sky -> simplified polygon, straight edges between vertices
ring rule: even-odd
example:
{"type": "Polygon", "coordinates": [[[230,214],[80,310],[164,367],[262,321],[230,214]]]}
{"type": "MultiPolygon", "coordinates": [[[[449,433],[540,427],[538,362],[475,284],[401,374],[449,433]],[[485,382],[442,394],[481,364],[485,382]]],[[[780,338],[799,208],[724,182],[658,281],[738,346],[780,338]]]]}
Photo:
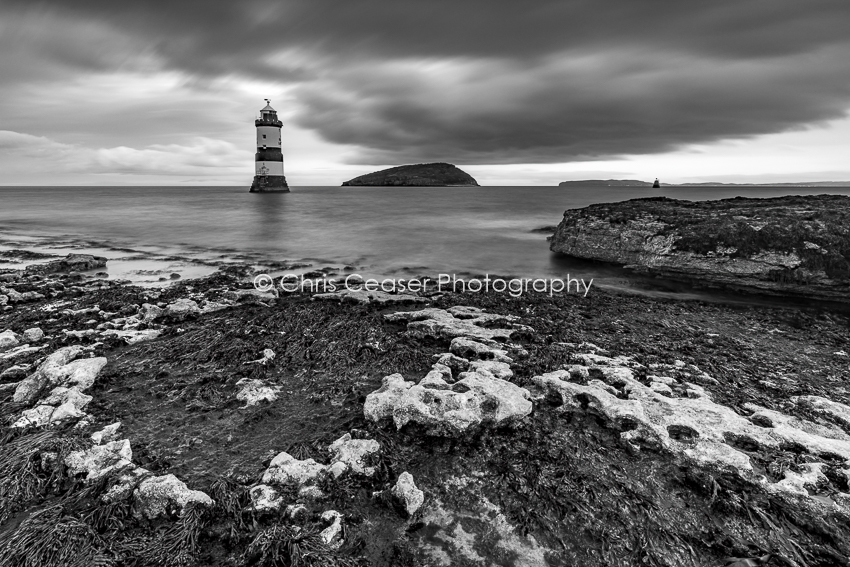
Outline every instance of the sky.
{"type": "Polygon", "coordinates": [[[484,185],[551,185],[575,179],[660,179],[664,182],[773,182],[850,180],[850,3],[846,0],[638,0],[208,0],[202,1],[0,0],[0,185],[250,185],[255,149],[254,119],[269,97],[282,120],[285,169],[290,185],[336,185],[355,176],[396,165],[442,161],[458,165],[484,185]]]}

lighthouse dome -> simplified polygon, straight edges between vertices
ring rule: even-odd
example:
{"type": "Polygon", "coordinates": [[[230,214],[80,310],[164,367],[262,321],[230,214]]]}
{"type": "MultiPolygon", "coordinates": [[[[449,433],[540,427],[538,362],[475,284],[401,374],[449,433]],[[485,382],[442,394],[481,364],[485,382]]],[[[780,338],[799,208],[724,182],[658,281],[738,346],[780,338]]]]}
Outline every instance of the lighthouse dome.
{"type": "Polygon", "coordinates": [[[261,112],[269,112],[267,111],[273,112],[277,112],[269,105],[271,104],[267,104],[262,110],[261,108],[261,112]]]}

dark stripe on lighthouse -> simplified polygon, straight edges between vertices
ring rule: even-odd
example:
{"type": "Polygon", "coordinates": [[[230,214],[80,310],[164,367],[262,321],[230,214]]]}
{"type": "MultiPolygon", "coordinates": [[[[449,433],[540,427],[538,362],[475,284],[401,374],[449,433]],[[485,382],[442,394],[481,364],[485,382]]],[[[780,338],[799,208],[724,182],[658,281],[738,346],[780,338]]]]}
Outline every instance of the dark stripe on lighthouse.
{"type": "Polygon", "coordinates": [[[265,149],[258,148],[258,149],[255,155],[255,162],[266,161],[283,161],[282,152],[280,148],[263,148],[265,149]]]}

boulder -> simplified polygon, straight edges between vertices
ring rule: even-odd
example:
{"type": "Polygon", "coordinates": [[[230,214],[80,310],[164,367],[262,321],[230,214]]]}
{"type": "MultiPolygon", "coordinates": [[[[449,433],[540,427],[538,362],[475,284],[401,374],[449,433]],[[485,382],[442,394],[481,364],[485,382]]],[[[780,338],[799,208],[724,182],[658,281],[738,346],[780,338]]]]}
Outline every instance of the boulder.
{"type": "Polygon", "coordinates": [[[99,373],[108,361],[103,357],[75,359],[83,353],[83,348],[79,346],[62,347],[47,357],[39,366],[34,373],[25,379],[17,386],[13,400],[17,403],[27,403],[33,401],[38,394],[43,388],[53,386],[62,386],[83,391],[91,386],[99,373]]]}
{"type": "Polygon", "coordinates": [[[236,399],[245,402],[245,407],[256,405],[262,401],[271,402],[277,399],[278,394],[281,390],[281,386],[270,386],[262,380],[256,379],[242,378],[235,384],[239,389],[236,395],[236,399]]]}
{"type": "Polygon", "coordinates": [[[254,509],[259,512],[264,512],[278,510],[283,504],[283,499],[273,487],[263,484],[252,487],[249,491],[249,495],[254,509]]]}
{"type": "Polygon", "coordinates": [[[412,516],[417,512],[424,502],[424,492],[416,487],[413,477],[410,473],[405,471],[399,475],[396,483],[390,491],[391,495],[408,517],[412,516]]]}
{"type": "Polygon", "coordinates": [[[299,460],[284,452],[280,452],[272,461],[262,477],[262,484],[292,485],[301,486],[315,483],[327,473],[327,466],[317,463],[314,459],[299,460]]]}
{"type": "Polygon", "coordinates": [[[196,316],[201,313],[201,309],[195,301],[183,298],[184,299],[179,299],[167,305],[162,315],[172,321],[181,321],[187,318],[196,316]]]}
{"type": "Polygon", "coordinates": [[[148,478],[141,482],[134,492],[134,512],[148,519],[152,519],[176,513],[181,515],[187,506],[192,504],[210,507],[214,505],[214,501],[202,491],[190,490],[185,483],[172,474],[148,478]]]}
{"type": "Polygon", "coordinates": [[[381,448],[377,441],[369,439],[353,439],[350,434],[346,433],[329,446],[329,451],[332,456],[333,463],[330,468],[330,472],[336,477],[348,471],[361,475],[368,476],[374,475],[376,469],[372,466],[367,466],[365,462],[368,456],[378,452],[381,448]]]}
{"type": "Polygon", "coordinates": [[[25,330],[22,334],[23,340],[30,343],[40,341],[44,337],[44,333],[39,327],[35,327],[25,330]]]}
{"type": "Polygon", "coordinates": [[[17,334],[10,330],[7,330],[0,333],[0,352],[2,352],[17,346],[20,344],[20,341],[17,334]]]}
{"type": "Polygon", "coordinates": [[[66,457],[65,463],[68,468],[68,473],[72,475],[86,474],[85,481],[93,481],[113,472],[128,467],[132,467],[132,452],[129,440],[125,439],[120,441],[114,441],[101,445],[97,445],[85,450],[74,451],[66,457]]]}
{"type": "Polygon", "coordinates": [[[125,343],[130,345],[152,340],[160,336],[163,331],[159,329],[147,329],[143,330],[106,330],[101,333],[101,338],[114,337],[123,340],[125,343]]]}

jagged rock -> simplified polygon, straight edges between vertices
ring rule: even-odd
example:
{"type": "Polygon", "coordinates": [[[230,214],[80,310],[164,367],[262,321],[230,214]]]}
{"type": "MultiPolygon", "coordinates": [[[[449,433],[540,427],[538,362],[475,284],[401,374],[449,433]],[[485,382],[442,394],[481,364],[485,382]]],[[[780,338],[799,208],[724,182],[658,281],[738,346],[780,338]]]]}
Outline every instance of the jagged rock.
{"type": "Polygon", "coordinates": [[[381,449],[377,441],[369,439],[352,439],[350,434],[346,433],[329,446],[329,451],[332,455],[332,461],[334,461],[329,470],[336,478],[349,470],[357,474],[371,476],[375,474],[375,467],[367,466],[364,461],[370,455],[376,453],[381,449]]]}
{"type": "Polygon", "coordinates": [[[36,327],[25,330],[22,334],[24,341],[29,342],[36,342],[41,340],[44,336],[44,333],[39,327],[36,327]]]}
{"type": "Polygon", "coordinates": [[[121,427],[121,422],[119,421],[104,427],[99,431],[92,433],[91,440],[97,445],[113,440],[117,435],[117,430],[121,427]]]}
{"type": "Polygon", "coordinates": [[[264,401],[271,402],[277,399],[278,394],[281,390],[281,386],[269,386],[264,381],[257,379],[242,378],[235,385],[240,388],[236,395],[237,400],[244,401],[247,407],[252,406],[264,401]]]}
{"type": "Polygon", "coordinates": [[[78,346],[62,347],[47,357],[39,366],[34,373],[25,379],[17,386],[13,400],[17,403],[27,403],[33,401],[42,389],[49,386],[61,386],[70,387],[82,391],[90,387],[107,361],[105,357],[88,358],[73,360],[83,353],[82,347],[78,346]]]}
{"type": "Polygon", "coordinates": [[[147,303],[141,305],[139,313],[141,320],[146,323],[152,323],[164,315],[165,310],[159,306],[147,303]]]}
{"type": "Polygon", "coordinates": [[[197,303],[192,300],[183,298],[175,301],[166,306],[163,316],[173,321],[181,321],[189,317],[195,316],[201,313],[201,311],[197,303]]]}
{"type": "Polygon", "coordinates": [[[405,471],[400,474],[395,485],[391,489],[391,494],[408,516],[412,516],[417,512],[424,502],[424,492],[416,487],[413,477],[410,473],[405,471]]]}
{"type": "Polygon", "coordinates": [[[480,373],[480,371],[485,371],[500,379],[506,380],[512,377],[513,373],[508,363],[495,360],[479,360],[470,362],[469,371],[473,373],[480,373]]]}
{"type": "Polygon", "coordinates": [[[286,485],[293,484],[299,486],[316,483],[327,471],[327,466],[317,463],[314,459],[299,460],[284,452],[280,452],[272,461],[262,477],[262,484],[269,484],[286,485]]]}
{"type": "Polygon", "coordinates": [[[405,165],[399,166],[360,176],[344,182],[341,186],[427,186],[446,187],[479,186],[474,178],[452,164],[439,162],[435,163],[405,165]]]}
{"type": "Polygon", "coordinates": [[[23,411],[20,418],[11,425],[15,428],[40,427],[49,424],[52,415],[56,408],[49,405],[40,405],[33,408],[23,411]]]}
{"type": "MultiPolygon", "coordinates": [[[[818,424],[749,403],[742,406],[752,414],[746,418],[730,408],[716,403],[706,396],[671,397],[671,393],[660,394],[634,378],[633,369],[640,366],[629,359],[583,356],[578,359],[593,361],[584,375],[575,368],[547,373],[533,378],[533,382],[548,393],[549,400],[560,404],[560,411],[577,412],[590,412],[602,418],[611,428],[621,431],[620,437],[631,447],[670,451],[700,465],[718,468],[732,468],[746,478],[755,478],[749,456],[735,447],[741,445],[775,451],[789,446],[800,447],[812,456],[832,455],[845,461],[845,466],[850,466],[850,436],[838,427],[818,424]],[[591,373],[598,378],[584,384],[576,383],[591,373]]],[[[788,482],[782,481],[768,487],[772,490],[799,493],[799,478],[789,477],[788,482]]],[[[692,384],[686,383],[689,391],[694,391],[692,384]]],[[[771,484],[761,477],[757,482],[771,484]]]]}
{"type": "Polygon", "coordinates": [[[529,328],[515,323],[519,318],[515,316],[488,314],[477,308],[462,306],[456,306],[447,310],[435,308],[428,308],[418,311],[393,313],[384,316],[388,321],[408,321],[407,330],[413,336],[422,338],[427,337],[450,340],[459,337],[483,341],[494,341],[507,342],[518,330],[529,330],[529,328]],[[512,328],[490,328],[482,325],[505,324],[512,328]]]}
{"type": "Polygon", "coordinates": [[[253,487],[249,490],[249,494],[253,507],[256,511],[263,512],[267,511],[278,510],[283,505],[283,499],[273,487],[264,484],[260,484],[253,487]]]}
{"type": "Polygon", "coordinates": [[[19,345],[20,341],[16,333],[10,330],[7,330],[0,333],[0,353],[11,348],[19,345]]]}
{"type": "Polygon", "coordinates": [[[333,547],[339,547],[342,543],[342,525],[343,515],[335,510],[330,510],[325,512],[321,515],[321,519],[326,522],[331,522],[330,526],[321,531],[319,535],[326,544],[333,547]]]}
{"type": "Polygon", "coordinates": [[[86,450],[74,451],[66,457],[65,462],[69,474],[74,475],[86,473],[86,481],[94,481],[114,471],[128,467],[132,467],[132,452],[129,440],[125,439],[120,441],[114,441],[101,445],[97,445],[86,450]]]}
{"type": "Polygon", "coordinates": [[[172,474],[153,477],[143,480],[134,492],[134,511],[147,519],[152,519],[169,515],[172,511],[182,514],[188,504],[195,504],[208,507],[214,506],[214,501],[202,491],[190,490],[185,483],[172,474]]]}
{"type": "Polygon", "coordinates": [[[438,371],[432,371],[418,384],[405,381],[401,373],[384,377],[381,388],[367,396],[363,412],[368,420],[379,421],[391,417],[398,429],[411,422],[424,427],[426,432],[433,435],[458,436],[480,426],[510,425],[531,413],[532,405],[528,391],[504,380],[495,377],[487,371],[463,372],[455,384],[448,384],[438,371]]]}
{"type": "Polygon", "coordinates": [[[72,253],[62,259],[56,260],[43,264],[39,264],[28,266],[25,271],[29,273],[39,273],[44,274],[48,273],[69,272],[79,272],[92,270],[105,267],[107,262],[107,258],[85,254],[74,254],[72,253]]]}

